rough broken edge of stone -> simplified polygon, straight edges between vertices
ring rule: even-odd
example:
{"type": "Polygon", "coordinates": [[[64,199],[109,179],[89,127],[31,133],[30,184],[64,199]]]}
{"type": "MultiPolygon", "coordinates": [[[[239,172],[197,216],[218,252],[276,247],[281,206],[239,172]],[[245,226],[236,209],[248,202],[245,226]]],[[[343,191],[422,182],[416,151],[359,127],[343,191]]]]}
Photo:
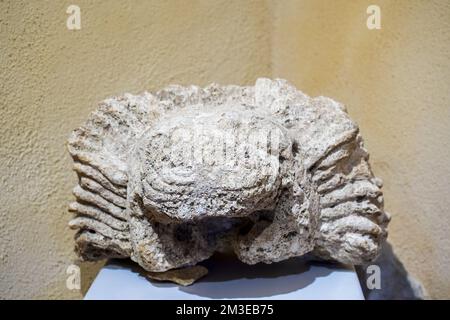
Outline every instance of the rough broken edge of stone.
{"type": "Polygon", "coordinates": [[[192,284],[208,274],[208,270],[206,267],[199,265],[189,267],[169,270],[164,272],[153,272],[145,271],[144,273],[146,277],[152,280],[160,281],[164,282],[166,281],[175,283],[184,286],[188,286],[192,284]]]}

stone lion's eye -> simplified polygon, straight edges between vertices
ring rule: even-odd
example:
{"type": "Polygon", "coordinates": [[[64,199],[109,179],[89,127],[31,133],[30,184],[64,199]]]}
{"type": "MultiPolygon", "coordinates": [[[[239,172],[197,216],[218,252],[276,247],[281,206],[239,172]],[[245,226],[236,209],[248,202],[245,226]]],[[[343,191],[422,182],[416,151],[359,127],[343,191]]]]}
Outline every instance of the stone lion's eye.
{"type": "Polygon", "coordinates": [[[68,207],[76,214],[69,226],[77,230],[76,243],[78,253],[85,259],[92,260],[110,257],[131,257],[147,271],[161,272],[187,265],[193,265],[209,257],[217,250],[231,250],[241,261],[251,264],[262,262],[270,263],[310,253],[321,258],[353,264],[365,263],[376,257],[385,238],[389,215],[384,212],[380,180],[373,177],[361,136],[342,105],[328,98],[310,98],[283,80],[258,79],[254,87],[230,87],[213,85],[205,88],[172,86],[157,93],[134,96],[129,94],[102,102],[84,125],[73,132],[69,140],[69,149],[80,181],[73,191],[77,200],[68,207]]]}

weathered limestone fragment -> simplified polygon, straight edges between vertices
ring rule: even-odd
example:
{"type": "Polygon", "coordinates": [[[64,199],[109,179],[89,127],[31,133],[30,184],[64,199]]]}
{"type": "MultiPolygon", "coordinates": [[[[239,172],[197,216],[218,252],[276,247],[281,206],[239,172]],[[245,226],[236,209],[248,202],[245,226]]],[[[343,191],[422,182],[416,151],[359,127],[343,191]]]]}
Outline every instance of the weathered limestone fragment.
{"type": "Polygon", "coordinates": [[[146,272],[145,275],[148,278],[152,280],[160,281],[164,282],[165,281],[173,282],[179,284],[183,286],[188,286],[192,284],[196,281],[203,277],[208,273],[208,269],[200,265],[195,265],[197,266],[193,266],[180,269],[174,269],[163,272],[146,272]]]}
{"type": "Polygon", "coordinates": [[[128,94],[103,101],[83,125],[72,133],[68,145],[80,181],[73,191],[77,200],[68,207],[76,215],[69,225],[76,230],[76,250],[83,259],[92,260],[112,257],[131,258],[149,272],[159,272],[192,266],[209,257],[215,252],[234,251],[238,258],[247,264],[270,263],[309,253],[320,258],[353,264],[364,264],[376,258],[387,235],[388,214],[384,212],[380,180],[373,176],[357,125],[350,119],[342,105],[326,97],[309,98],[284,80],[258,79],[255,86],[219,86],[214,84],[205,88],[170,86],[156,93],[128,94]]]}

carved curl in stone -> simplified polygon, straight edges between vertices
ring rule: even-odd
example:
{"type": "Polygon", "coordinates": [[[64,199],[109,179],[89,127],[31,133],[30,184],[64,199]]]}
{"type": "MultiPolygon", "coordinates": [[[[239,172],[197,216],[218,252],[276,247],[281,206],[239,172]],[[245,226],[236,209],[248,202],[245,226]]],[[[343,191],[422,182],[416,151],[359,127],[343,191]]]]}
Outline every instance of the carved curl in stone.
{"type": "Polygon", "coordinates": [[[351,121],[342,105],[326,97],[310,98],[283,80],[258,79],[255,86],[219,86],[214,84],[205,88],[170,86],[156,93],[128,94],[103,101],[83,125],[72,133],[68,145],[80,181],[74,190],[76,200],[69,207],[76,215],[69,225],[78,231],[75,237],[77,251],[82,258],[92,260],[114,257],[132,259],[148,271],[157,272],[194,265],[218,251],[233,251],[245,264],[270,263],[309,253],[317,257],[352,264],[363,264],[376,258],[387,235],[388,214],[384,212],[380,180],[373,176],[357,125],[351,121]]]}

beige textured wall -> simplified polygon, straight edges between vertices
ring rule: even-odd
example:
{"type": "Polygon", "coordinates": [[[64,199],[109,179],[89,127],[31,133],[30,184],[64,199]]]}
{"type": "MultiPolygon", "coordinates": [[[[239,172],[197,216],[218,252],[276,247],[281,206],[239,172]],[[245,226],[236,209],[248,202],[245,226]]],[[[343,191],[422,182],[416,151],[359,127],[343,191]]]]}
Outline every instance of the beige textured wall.
{"type": "MultiPolygon", "coordinates": [[[[70,216],[67,207],[76,176],[71,171],[71,161],[65,148],[65,141],[70,131],[80,125],[100,99],[127,91],[133,93],[159,88],[170,83],[205,85],[210,82],[252,84],[257,76],[270,76],[270,35],[269,12],[265,1],[124,1],[87,1],[83,0],[63,1],[0,1],[0,112],[0,204],[0,298],[81,298],[81,292],[69,292],[65,287],[66,267],[74,261],[72,234],[66,226],[70,216]],[[80,6],[82,30],[69,32],[66,27],[66,7],[73,2],[80,6]]],[[[83,289],[87,287],[98,266],[82,265],[83,289]]]]}
{"type": "MultiPolygon", "coordinates": [[[[358,121],[369,148],[375,173],[384,179],[386,206],[393,216],[389,238],[409,270],[422,281],[432,297],[450,298],[450,217],[447,211],[450,206],[449,180],[450,88],[450,4],[446,1],[415,0],[367,1],[359,0],[207,1],[125,1],[114,0],[34,1],[0,1],[0,173],[0,298],[81,298],[82,292],[69,292],[65,287],[65,268],[74,261],[72,235],[66,226],[70,216],[67,209],[75,179],[64,144],[69,132],[83,122],[98,100],[127,91],[135,93],[173,83],[205,85],[210,82],[249,84],[258,76],[276,76],[286,78],[310,95],[328,95],[346,104],[352,117],[358,121]],[[370,31],[365,27],[366,7],[374,2],[382,8],[382,30],[370,31]],[[82,27],[81,31],[68,31],[65,26],[66,7],[74,2],[81,7],[82,27]]],[[[87,288],[99,264],[82,264],[83,291],[87,288]]]]}
{"type": "Polygon", "coordinates": [[[449,190],[450,168],[450,1],[393,0],[389,1],[302,0],[278,2],[274,7],[273,52],[273,76],[287,78],[310,95],[325,95],[333,97],[347,105],[350,114],[359,124],[369,150],[374,172],[384,180],[384,187],[386,207],[393,217],[390,227],[390,240],[396,252],[411,273],[423,283],[430,296],[434,298],[450,298],[450,194],[449,190]],[[370,31],[366,27],[366,9],[370,3],[380,5],[382,14],[382,29],[370,31]]]}

